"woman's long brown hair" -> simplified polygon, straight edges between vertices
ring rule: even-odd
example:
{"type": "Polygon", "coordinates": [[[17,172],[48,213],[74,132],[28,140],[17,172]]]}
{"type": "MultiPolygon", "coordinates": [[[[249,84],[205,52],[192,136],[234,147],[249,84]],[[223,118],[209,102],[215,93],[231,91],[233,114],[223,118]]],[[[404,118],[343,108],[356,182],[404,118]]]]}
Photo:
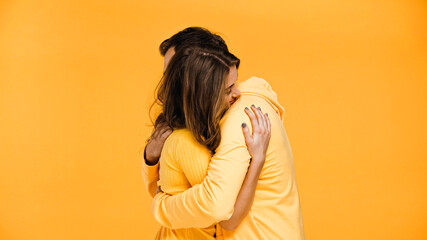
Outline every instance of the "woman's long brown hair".
{"type": "Polygon", "coordinates": [[[230,67],[239,64],[239,59],[229,52],[213,48],[213,49],[193,47],[188,47],[177,51],[170,61],[168,66],[158,86],[155,103],[158,103],[162,107],[162,111],[157,117],[155,121],[155,128],[160,124],[166,124],[174,129],[180,129],[185,128],[191,131],[197,141],[208,148],[213,154],[218,146],[221,139],[221,135],[219,125],[221,119],[226,110],[225,94],[225,90],[230,67]]]}

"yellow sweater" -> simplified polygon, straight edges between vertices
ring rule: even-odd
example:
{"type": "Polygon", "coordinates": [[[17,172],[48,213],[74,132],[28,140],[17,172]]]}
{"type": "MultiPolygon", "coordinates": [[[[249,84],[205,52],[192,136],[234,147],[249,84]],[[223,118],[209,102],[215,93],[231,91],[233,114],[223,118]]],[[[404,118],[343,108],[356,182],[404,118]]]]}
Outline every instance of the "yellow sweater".
{"type": "MultiPolygon", "coordinates": [[[[165,141],[163,150],[161,154],[159,175],[160,179],[158,182],[164,192],[171,195],[175,195],[182,192],[203,181],[206,175],[207,170],[211,155],[210,151],[199,143],[197,141],[189,130],[185,129],[175,130],[165,141]]],[[[213,224],[211,227],[205,228],[169,229],[171,228],[161,227],[155,239],[214,239],[215,229],[213,224]]]]}
{"type": "MultiPolygon", "coordinates": [[[[209,163],[206,176],[200,184],[196,184],[184,192],[174,195],[159,193],[153,199],[152,211],[156,220],[166,227],[173,229],[210,227],[219,221],[229,219],[233,212],[235,202],[249,165],[250,156],[247,150],[241,128],[241,123],[245,122],[250,125],[250,121],[243,109],[247,106],[254,104],[270,115],[272,133],[265,163],[258,182],[253,205],[249,213],[235,231],[227,231],[217,226],[217,238],[232,239],[295,239],[299,240],[304,239],[303,224],[294,170],[292,151],[282,122],[284,115],[284,109],[277,101],[277,96],[266,81],[260,78],[252,77],[239,85],[242,95],[240,99],[235,102],[221,121],[221,129],[222,139],[219,147],[209,163]]],[[[158,179],[157,170],[158,166],[148,166],[143,164],[144,179],[147,187],[153,196],[155,188],[152,181],[158,179]]],[[[190,164],[200,161],[199,148],[188,145],[187,154],[176,159],[190,164]]],[[[164,151],[167,147],[165,142],[164,151]]]]}

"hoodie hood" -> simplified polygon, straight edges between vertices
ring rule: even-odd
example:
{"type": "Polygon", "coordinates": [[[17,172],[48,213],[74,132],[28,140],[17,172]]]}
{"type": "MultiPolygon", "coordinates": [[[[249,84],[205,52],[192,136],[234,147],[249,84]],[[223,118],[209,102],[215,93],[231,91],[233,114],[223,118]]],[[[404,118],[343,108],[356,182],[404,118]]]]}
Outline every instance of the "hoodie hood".
{"type": "Polygon", "coordinates": [[[277,95],[272,89],[269,83],[265,80],[261,78],[256,77],[252,77],[242,82],[238,85],[239,90],[240,90],[242,95],[251,95],[260,97],[266,100],[272,107],[280,117],[283,122],[284,119],[284,114],[285,110],[284,109],[279,103],[277,99],[277,95]]]}

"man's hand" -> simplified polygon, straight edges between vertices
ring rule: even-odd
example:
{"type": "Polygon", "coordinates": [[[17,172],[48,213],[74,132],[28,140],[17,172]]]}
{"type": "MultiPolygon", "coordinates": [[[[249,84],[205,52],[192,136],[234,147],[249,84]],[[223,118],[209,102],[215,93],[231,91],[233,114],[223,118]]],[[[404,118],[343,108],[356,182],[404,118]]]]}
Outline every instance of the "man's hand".
{"type": "Polygon", "coordinates": [[[156,195],[161,192],[162,193],[164,192],[161,190],[161,186],[158,186],[156,190],[155,195],[156,195]]]}
{"type": "Polygon", "coordinates": [[[154,165],[158,162],[164,143],[169,135],[171,134],[173,130],[166,124],[164,123],[160,123],[155,129],[153,133],[149,139],[145,149],[145,160],[148,165],[154,165]]]}

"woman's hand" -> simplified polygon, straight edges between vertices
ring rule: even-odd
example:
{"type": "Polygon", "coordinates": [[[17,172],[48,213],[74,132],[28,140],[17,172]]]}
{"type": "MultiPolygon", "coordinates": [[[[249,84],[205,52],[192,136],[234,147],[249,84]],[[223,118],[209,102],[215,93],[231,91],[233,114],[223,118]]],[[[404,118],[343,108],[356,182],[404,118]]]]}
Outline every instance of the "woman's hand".
{"type": "Polygon", "coordinates": [[[145,149],[145,159],[147,164],[150,165],[154,165],[158,162],[164,143],[169,135],[171,134],[173,130],[166,124],[164,123],[160,123],[155,129],[153,133],[149,139],[145,149]]]}
{"type": "Polygon", "coordinates": [[[251,107],[252,111],[250,111],[246,106],[245,112],[249,117],[251,121],[252,125],[252,136],[246,123],[242,123],[242,129],[245,139],[246,144],[249,152],[253,160],[260,161],[265,161],[265,158],[271,135],[271,124],[267,113],[263,114],[260,107],[256,108],[253,104],[251,107]]]}
{"type": "Polygon", "coordinates": [[[247,215],[252,205],[258,180],[266,158],[266,152],[268,147],[271,134],[271,128],[270,121],[267,114],[263,114],[260,108],[256,108],[254,105],[251,106],[252,112],[247,108],[244,110],[251,120],[252,126],[252,135],[251,135],[247,125],[243,122],[242,129],[248,150],[252,158],[249,168],[234,206],[234,212],[230,219],[219,222],[220,226],[229,231],[235,230],[247,215]]]}

